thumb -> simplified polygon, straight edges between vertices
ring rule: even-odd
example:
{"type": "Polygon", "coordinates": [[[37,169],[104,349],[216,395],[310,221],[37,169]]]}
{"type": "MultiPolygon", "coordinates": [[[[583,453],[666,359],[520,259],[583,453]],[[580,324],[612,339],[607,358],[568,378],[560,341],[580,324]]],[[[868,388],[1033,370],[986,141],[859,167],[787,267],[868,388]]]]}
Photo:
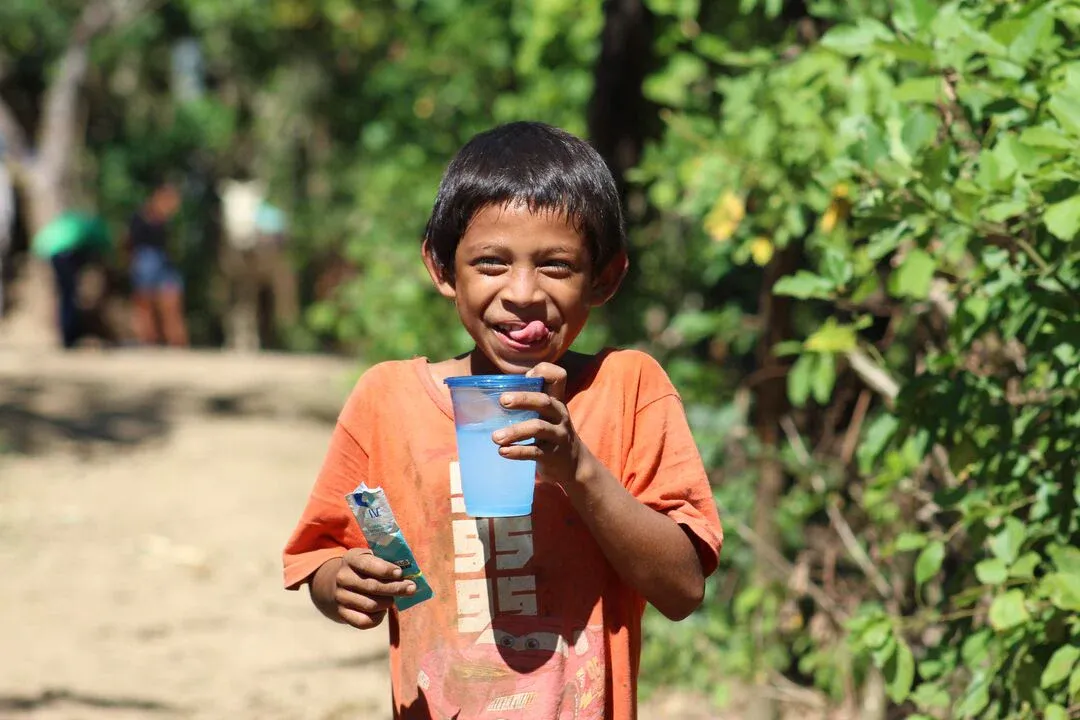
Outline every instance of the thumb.
{"type": "Polygon", "coordinates": [[[559,366],[546,362],[541,362],[526,372],[526,377],[534,378],[539,377],[544,379],[544,390],[553,397],[559,400],[564,400],[566,387],[567,373],[565,369],[559,366]]]}

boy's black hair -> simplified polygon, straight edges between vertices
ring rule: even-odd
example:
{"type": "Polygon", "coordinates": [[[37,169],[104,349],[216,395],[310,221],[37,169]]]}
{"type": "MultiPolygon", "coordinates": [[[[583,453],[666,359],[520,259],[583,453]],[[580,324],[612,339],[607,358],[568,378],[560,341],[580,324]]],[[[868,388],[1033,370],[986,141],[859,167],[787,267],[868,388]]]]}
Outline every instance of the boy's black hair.
{"type": "Polygon", "coordinates": [[[443,176],[425,234],[435,260],[449,279],[453,279],[455,250],[476,213],[488,206],[523,203],[533,211],[562,212],[586,239],[594,272],[599,272],[627,246],[619,195],[611,172],[596,150],[584,141],[567,132],[543,123],[520,121],[502,125],[474,136],[454,157],[443,176]]]}

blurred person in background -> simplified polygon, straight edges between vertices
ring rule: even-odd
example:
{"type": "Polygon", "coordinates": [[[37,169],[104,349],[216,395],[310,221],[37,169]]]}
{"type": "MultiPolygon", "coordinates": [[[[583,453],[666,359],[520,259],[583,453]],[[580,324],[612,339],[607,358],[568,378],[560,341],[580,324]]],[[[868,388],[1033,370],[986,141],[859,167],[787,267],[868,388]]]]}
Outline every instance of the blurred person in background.
{"type": "Polygon", "coordinates": [[[266,188],[260,181],[228,179],[218,184],[221,197],[224,241],[219,262],[227,293],[225,333],[225,345],[230,349],[251,352],[277,344],[279,333],[296,322],[299,315],[296,274],[287,254],[288,231],[287,218],[283,210],[266,199],[266,188]]]}
{"type": "Polygon", "coordinates": [[[157,184],[144,205],[134,213],[129,223],[126,247],[129,254],[134,313],[134,331],[138,342],[148,345],[165,344],[174,347],[186,347],[189,341],[184,312],[184,291],[182,276],[169,256],[169,224],[179,211],[182,199],[179,189],[171,182],[165,181],[157,184]]]}
{"type": "Polygon", "coordinates": [[[31,249],[34,254],[50,262],[53,269],[56,289],[59,327],[64,349],[73,349],[83,336],[100,325],[93,318],[93,308],[84,307],[80,300],[80,279],[85,268],[91,264],[104,261],[112,249],[112,241],[108,230],[102,219],[96,215],[80,211],[66,211],[55,218],[37,233],[32,240],[31,249]]]}

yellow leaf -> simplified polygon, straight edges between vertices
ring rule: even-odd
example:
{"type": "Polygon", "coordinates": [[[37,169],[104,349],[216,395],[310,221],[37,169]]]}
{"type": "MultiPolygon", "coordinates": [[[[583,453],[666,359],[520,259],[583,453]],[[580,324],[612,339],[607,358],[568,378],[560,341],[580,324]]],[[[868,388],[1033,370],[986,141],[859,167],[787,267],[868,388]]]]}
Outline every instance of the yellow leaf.
{"type": "Polygon", "coordinates": [[[735,233],[745,215],[745,204],[741,197],[730,191],[724,191],[706,216],[703,227],[713,240],[717,242],[723,242],[729,239],[735,233]]]}
{"type": "Polygon", "coordinates": [[[832,231],[836,226],[839,215],[835,202],[832,202],[821,217],[819,225],[821,231],[827,233],[832,231]]]}
{"type": "Polygon", "coordinates": [[[750,248],[750,253],[754,263],[760,266],[766,266],[771,259],[774,253],[774,247],[769,237],[757,236],[751,241],[750,248]]]}
{"type": "Polygon", "coordinates": [[[832,198],[830,204],[820,219],[819,228],[823,233],[829,233],[848,217],[851,207],[851,203],[849,199],[850,190],[846,184],[840,183],[832,189],[832,198]]]}
{"type": "Polygon", "coordinates": [[[831,232],[836,226],[845,220],[849,214],[850,206],[846,200],[840,199],[834,199],[822,216],[819,225],[821,231],[827,233],[831,232]]]}

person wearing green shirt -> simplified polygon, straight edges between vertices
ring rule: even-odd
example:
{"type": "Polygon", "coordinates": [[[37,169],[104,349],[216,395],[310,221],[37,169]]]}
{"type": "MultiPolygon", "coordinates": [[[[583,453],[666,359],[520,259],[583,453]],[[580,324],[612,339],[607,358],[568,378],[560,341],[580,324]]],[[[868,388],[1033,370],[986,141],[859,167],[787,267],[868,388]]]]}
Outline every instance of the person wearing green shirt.
{"type": "Polygon", "coordinates": [[[86,325],[78,298],[79,279],[84,268],[92,262],[102,259],[112,251],[112,240],[106,224],[100,217],[82,211],[66,211],[57,216],[35,235],[31,244],[31,251],[37,256],[50,262],[53,268],[58,302],[58,317],[62,342],[65,349],[73,348],[86,331],[86,325]]]}

